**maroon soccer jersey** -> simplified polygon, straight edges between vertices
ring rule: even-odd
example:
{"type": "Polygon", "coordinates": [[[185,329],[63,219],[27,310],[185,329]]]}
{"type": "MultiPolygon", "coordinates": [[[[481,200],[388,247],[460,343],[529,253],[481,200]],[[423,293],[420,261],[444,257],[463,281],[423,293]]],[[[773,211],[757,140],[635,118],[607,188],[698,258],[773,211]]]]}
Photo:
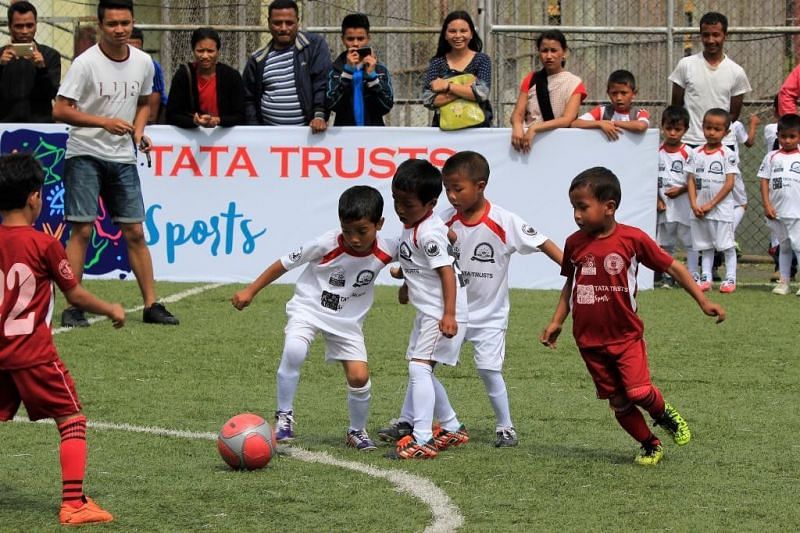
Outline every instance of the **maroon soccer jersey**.
{"type": "Polygon", "coordinates": [[[58,357],[53,343],[50,325],[54,302],[54,281],[63,292],[69,290],[78,284],[62,246],[57,240],[36,230],[32,227],[22,226],[14,227],[0,226],[0,370],[20,369],[52,361],[58,357]]]}
{"type": "Polygon", "coordinates": [[[642,264],[656,271],[664,271],[671,265],[673,258],[660,248],[656,242],[640,229],[618,223],[613,233],[605,238],[596,238],[579,231],[568,237],[564,250],[564,259],[561,272],[563,276],[572,276],[573,282],[570,306],[573,317],[573,333],[579,348],[595,348],[629,341],[643,336],[643,324],[637,313],[636,293],[638,266],[642,264]]]}

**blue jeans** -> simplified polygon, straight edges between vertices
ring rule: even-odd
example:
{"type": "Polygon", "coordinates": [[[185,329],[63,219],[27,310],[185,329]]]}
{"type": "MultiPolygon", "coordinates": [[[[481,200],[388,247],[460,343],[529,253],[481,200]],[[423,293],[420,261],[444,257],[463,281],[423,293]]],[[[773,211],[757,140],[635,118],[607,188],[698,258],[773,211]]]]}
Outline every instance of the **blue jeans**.
{"type": "Polygon", "coordinates": [[[116,223],[138,223],[144,221],[145,213],[140,182],[136,165],[105,161],[89,156],[76,156],[67,159],[65,163],[64,183],[65,189],[65,220],[72,222],[93,222],[98,215],[98,197],[102,198],[112,220],[116,223]]]}

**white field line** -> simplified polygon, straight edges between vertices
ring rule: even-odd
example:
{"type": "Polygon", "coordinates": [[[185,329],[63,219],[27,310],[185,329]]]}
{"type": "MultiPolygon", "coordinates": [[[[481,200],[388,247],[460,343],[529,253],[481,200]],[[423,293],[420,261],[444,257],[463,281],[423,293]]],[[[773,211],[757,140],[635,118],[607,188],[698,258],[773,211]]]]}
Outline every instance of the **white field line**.
{"type": "MultiPolygon", "coordinates": [[[[464,524],[464,519],[458,508],[445,493],[429,480],[400,470],[385,470],[366,464],[338,459],[324,452],[313,452],[299,448],[281,445],[279,452],[302,461],[333,466],[350,470],[386,480],[395,487],[397,491],[416,498],[431,509],[433,520],[425,529],[425,533],[447,533],[459,528],[464,524]]],[[[198,432],[122,424],[88,421],[87,426],[99,430],[114,430],[188,439],[217,440],[217,434],[205,432],[198,432]]],[[[163,302],[172,303],[197,294],[223,286],[224,282],[191,288],[164,298],[163,302]]],[[[53,329],[53,334],[69,332],[72,328],[61,328],[53,329]]],[[[107,319],[104,316],[89,318],[91,324],[107,319]]],[[[143,310],[144,306],[126,309],[126,314],[143,310]]],[[[18,416],[14,422],[28,422],[18,416]]],[[[40,421],[53,424],[52,420],[40,421]]]]}

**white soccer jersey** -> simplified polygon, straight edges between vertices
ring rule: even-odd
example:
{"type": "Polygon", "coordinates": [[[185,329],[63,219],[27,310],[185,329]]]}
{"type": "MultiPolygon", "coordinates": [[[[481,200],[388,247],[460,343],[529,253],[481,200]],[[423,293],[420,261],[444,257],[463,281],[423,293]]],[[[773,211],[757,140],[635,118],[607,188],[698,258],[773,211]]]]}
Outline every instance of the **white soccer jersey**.
{"type": "Polygon", "coordinates": [[[764,135],[766,150],[768,152],[781,148],[775,146],[775,142],[777,139],[777,123],[767,124],[764,128],[764,135]]]}
{"type": "Polygon", "coordinates": [[[456,303],[456,321],[467,322],[468,315],[467,306],[467,297],[461,274],[449,252],[448,229],[440,218],[432,213],[414,226],[403,229],[399,247],[399,259],[408,287],[409,299],[417,310],[437,319],[442,319],[444,308],[441,280],[435,269],[451,265],[455,268],[457,292],[456,303]]]}
{"type": "Polygon", "coordinates": [[[350,339],[363,339],[362,323],[373,301],[373,281],[381,269],[396,259],[398,242],[394,239],[385,239],[378,237],[371,251],[361,254],[350,251],[345,247],[340,230],[331,230],[281,258],[282,265],[289,270],[308,264],[296,282],[294,295],[286,305],[286,312],[290,317],[296,316],[326,332],[350,339]]]}
{"type": "Polygon", "coordinates": [[[482,217],[476,224],[468,224],[462,220],[454,208],[449,208],[441,214],[445,222],[458,236],[453,249],[466,284],[469,313],[469,327],[474,328],[498,328],[503,329],[507,328],[510,306],[508,292],[508,270],[511,255],[516,252],[527,254],[538,252],[540,247],[548,240],[546,236],[538,232],[517,215],[488,202],[482,217]]]}
{"type": "Polygon", "coordinates": [[[667,197],[663,192],[671,188],[687,186],[686,180],[688,165],[691,155],[692,149],[686,145],[682,145],[675,150],[662,144],[659,150],[658,185],[658,196],[666,204],[666,211],[659,213],[659,222],[677,222],[687,226],[689,225],[691,210],[688,192],[673,198],[667,197]]]}
{"type": "Polygon", "coordinates": [[[779,150],[769,152],[765,157],[757,174],[759,178],[769,180],[769,198],[780,219],[800,219],[800,150],[796,149],[790,152],[779,150]]]}
{"type": "MultiPolygon", "coordinates": [[[[717,195],[725,183],[728,174],[738,174],[738,157],[734,151],[724,145],[709,151],[704,144],[692,152],[692,156],[689,161],[687,172],[694,175],[697,195],[696,201],[698,206],[708,203],[717,195]]],[[[705,220],[715,220],[727,222],[733,222],[734,199],[731,191],[721,202],[705,215],[705,220]]]]}

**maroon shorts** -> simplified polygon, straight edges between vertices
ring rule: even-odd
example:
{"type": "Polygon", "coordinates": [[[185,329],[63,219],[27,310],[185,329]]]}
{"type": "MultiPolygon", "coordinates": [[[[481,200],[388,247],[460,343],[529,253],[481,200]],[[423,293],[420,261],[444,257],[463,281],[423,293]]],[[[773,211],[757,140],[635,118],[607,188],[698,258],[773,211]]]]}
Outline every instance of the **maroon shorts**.
{"type": "Polygon", "coordinates": [[[648,365],[646,345],[644,339],[637,339],[629,342],[613,345],[602,348],[579,349],[588,370],[596,386],[598,399],[606,399],[615,394],[624,393],[627,397],[640,395],[652,386],[648,365]]]}
{"type": "Polygon", "coordinates": [[[26,368],[13,370],[0,370],[0,421],[7,421],[13,418],[22,402],[25,406],[30,420],[61,417],[74,414],[81,410],[81,405],[78,399],[73,379],[59,358],[54,361],[26,368]]]}

